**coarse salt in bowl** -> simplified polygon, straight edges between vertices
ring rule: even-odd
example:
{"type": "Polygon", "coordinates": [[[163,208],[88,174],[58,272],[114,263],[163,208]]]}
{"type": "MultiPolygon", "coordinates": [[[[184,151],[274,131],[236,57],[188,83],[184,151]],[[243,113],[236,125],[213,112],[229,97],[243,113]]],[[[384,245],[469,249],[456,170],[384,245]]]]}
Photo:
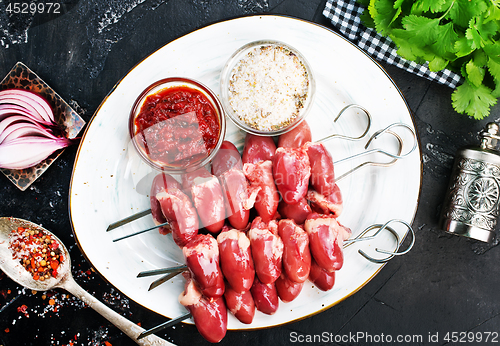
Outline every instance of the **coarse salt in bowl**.
{"type": "Polygon", "coordinates": [[[315,81],[310,67],[307,61],[299,51],[289,45],[282,42],[271,40],[262,40],[249,43],[237,50],[228,60],[221,73],[221,102],[226,113],[236,126],[249,133],[257,135],[270,136],[280,135],[296,127],[304,118],[312,107],[315,91],[315,81]]]}
{"type": "Polygon", "coordinates": [[[132,108],[129,118],[129,132],[135,148],[143,160],[152,167],[163,172],[172,174],[195,170],[209,163],[218,151],[224,139],[226,126],[224,113],[220,102],[216,95],[206,86],[195,80],[182,77],[173,77],[160,80],[147,87],[137,98],[132,108]]]}

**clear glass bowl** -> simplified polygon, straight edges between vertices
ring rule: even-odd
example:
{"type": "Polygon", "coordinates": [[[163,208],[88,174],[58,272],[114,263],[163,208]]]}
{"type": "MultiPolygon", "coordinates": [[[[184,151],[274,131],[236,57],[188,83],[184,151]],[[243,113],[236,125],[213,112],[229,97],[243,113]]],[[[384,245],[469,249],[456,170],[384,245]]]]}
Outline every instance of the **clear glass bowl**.
{"type": "Polygon", "coordinates": [[[222,70],[220,79],[221,101],[226,115],[241,129],[252,134],[266,136],[274,136],[282,134],[296,127],[306,116],[312,107],[315,94],[315,80],[309,64],[302,54],[297,50],[289,45],[282,42],[270,40],[262,40],[246,44],[236,51],[229,59],[222,70]],[[300,89],[294,88],[286,90],[288,84],[292,84],[306,86],[300,89]],[[290,77],[293,83],[288,83],[290,77]]]}
{"type": "Polygon", "coordinates": [[[172,174],[195,170],[209,163],[218,151],[224,139],[226,126],[224,113],[220,102],[216,95],[206,86],[195,80],[182,77],[173,77],[160,80],[147,87],[137,98],[132,108],[129,118],[129,132],[135,148],[143,160],[149,165],[155,169],[172,174]],[[200,92],[209,102],[213,108],[219,125],[218,132],[211,143],[203,135],[196,113],[189,112],[175,116],[167,120],[151,120],[150,127],[138,132],[136,121],[148,97],[167,92],[167,89],[180,88],[192,92],[200,92]],[[165,141],[169,141],[169,150],[163,150],[165,141]],[[190,138],[192,145],[188,145],[189,141],[185,138],[190,138]],[[189,133],[188,137],[180,134],[189,133]],[[172,156],[176,158],[171,160],[172,156]]]}

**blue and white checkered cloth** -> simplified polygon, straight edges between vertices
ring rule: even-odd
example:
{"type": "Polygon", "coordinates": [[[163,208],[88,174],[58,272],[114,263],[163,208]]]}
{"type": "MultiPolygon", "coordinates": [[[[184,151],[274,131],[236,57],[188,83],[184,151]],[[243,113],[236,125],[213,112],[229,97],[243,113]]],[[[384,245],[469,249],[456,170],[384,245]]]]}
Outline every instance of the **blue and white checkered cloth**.
{"type": "Polygon", "coordinates": [[[360,16],[364,9],[356,0],[327,0],[323,13],[324,16],[331,20],[332,24],[347,38],[377,60],[391,64],[415,74],[428,79],[448,86],[454,88],[464,81],[461,76],[447,69],[436,72],[430,71],[427,65],[421,65],[403,58],[397,55],[397,48],[393,41],[387,37],[383,37],[374,30],[366,27],[361,23],[360,16]]]}

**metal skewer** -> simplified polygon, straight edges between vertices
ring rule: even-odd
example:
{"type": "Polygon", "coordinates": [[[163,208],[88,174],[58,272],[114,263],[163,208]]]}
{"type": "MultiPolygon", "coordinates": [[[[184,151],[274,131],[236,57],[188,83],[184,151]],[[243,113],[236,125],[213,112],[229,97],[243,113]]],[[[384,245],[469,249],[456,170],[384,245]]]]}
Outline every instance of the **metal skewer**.
{"type": "Polygon", "coordinates": [[[106,231],[107,232],[119,227],[123,225],[131,222],[142,217],[150,214],[151,213],[151,209],[147,209],[147,210],[142,211],[125,218],[121,220],[115,222],[109,225],[106,231]]]}
{"type": "Polygon", "coordinates": [[[381,259],[376,259],[366,254],[363,250],[359,249],[358,251],[363,257],[372,262],[378,264],[385,263],[396,256],[404,255],[409,252],[412,248],[415,242],[415,234],[413,229],[410,224],[403,220],[396,219],[392,219],[384,224],[375,224],[368,227],[356,237],[345,241],[343,247],[344,249],[353,244],[357,242],[364,241],[372,240],[378,236],[382,231],[386,230],[390,232],[396,239],[396,246],[395,250],[391,251],[375,248],[375,251],[389,255],[388,257],[381,259]],[[392,223],[400,223],[406,226],[407,230],[405,234],[402,238],[404,240],[409,233],[413,237],[407,249],[401,252],[398,252],[401,245],[401,239],[398,234],[393,228],[388,226],[392,223]],[[378,229],[374,234],[370,236],[366,236],[371,230],[378,229]]]}
{"type": "Polygon", "coordinates": [[[147,290],[150,291],[158,286],[174,277],[188,269],[187,265],[182,265],[180,266],[167,268],[147,271],[140,272],[137,276],[138,278],[162,274],[167,274],[152,282],[147,290]]]}
{"type": "Polygon", "coordinates": [[[403,123],[394,123],[381,130],[378,131],[372,135],[365,145],[365,151],[346,158],[341,159],[334,162],[334,165],[353,159],[375,153],[380,153],[389,157],[393,158],[393,160],[389,162],[382,162],[368,161],[364,162],[345,173],[335,178],[336,182],[344,178],[362,167],[369,165],[383,167],[388,167],[396,163],[396,161],[409,155],[416,149],[417,143],[416,136],[412,129],[403,123]],[[376,149],[366,150],[374,140],[384,133],[392,134],[397,139],[399,146],[397,154],[391,153],[379,148],[376,149]],[[414,144],[409,151],[403,154],[403,139],[396,133],[389,129],[400,126],[409,130],[412,135],[414,144]]]}
{"type": "Polygon", "coordinates": [[[169,274],[173,272],[181,271],[181,272],[187,269],[187,265],[181,265],[179,266],[161,269],[152,270],[140,272],[137,276],[137,278],[138,278],[157,275],[162,274],[169,274]]]}
{"type": "Polygon", "coordinates": [[[180,316],[176,318],[161,324],[155,327],[145,331],[140,334],[137,338],[137,340],[138,340],[147,336],[154,333],[174,325],[182,321],[191,317],[192,316],[189,312],[185,314],[180,316]]]}
{"type": "Polygon", "coordinates": [[[336,138],[355,141],[362,139],[368,132],[371,126],[371,116],[369,112],[363,107],[359,105],[354,104],[350,104],[343,108],[332,122],[336,122],[344,112],[348,110],[348,109],[357,108],[363,111],[365,114],[367,118],[367,125],[364,132],[359,136],[357,137],[344,135],[342,134],[332,134],[328,136],[316,141],[317,142],[323,142],[331,139],[336,138]]]}
{"type": "Polygon", "coordinates": [[[162,227],[168,226],[170,225],[169,222],[165,222],[165,223],[160,224],[137,232],[120,237],[113,240],[113,242],[116,242],[133,236],[144,233],[157,228],[162,227]]]}
{"type": "Polygon", "coordinates": [[[179,270],[166,275],[156,280],[151,283],[148,289],[148,291],[150,291],[155,288],[171,279],[184,271],[185,270],[179,270]]]}

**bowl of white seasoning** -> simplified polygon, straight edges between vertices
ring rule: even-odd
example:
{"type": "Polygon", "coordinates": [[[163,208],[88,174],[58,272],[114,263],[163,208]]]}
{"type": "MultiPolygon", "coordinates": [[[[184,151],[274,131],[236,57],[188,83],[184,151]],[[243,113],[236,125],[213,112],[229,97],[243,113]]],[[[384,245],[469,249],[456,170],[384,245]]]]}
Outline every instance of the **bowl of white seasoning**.
{"type": "Polygon", "coordinates": [[[262,40],[249,43],[238,49],[229,59],[222,70],[220,83],[221,91],[221,102],[227,116],[241,129],[252,134],[264,136],[274,136],[282,134],[296,127],[306,116],[312,106],[315,92],[315,81],[310,67],[306,59],[298,50],[283,42],[268,40],[262,40]]]}

